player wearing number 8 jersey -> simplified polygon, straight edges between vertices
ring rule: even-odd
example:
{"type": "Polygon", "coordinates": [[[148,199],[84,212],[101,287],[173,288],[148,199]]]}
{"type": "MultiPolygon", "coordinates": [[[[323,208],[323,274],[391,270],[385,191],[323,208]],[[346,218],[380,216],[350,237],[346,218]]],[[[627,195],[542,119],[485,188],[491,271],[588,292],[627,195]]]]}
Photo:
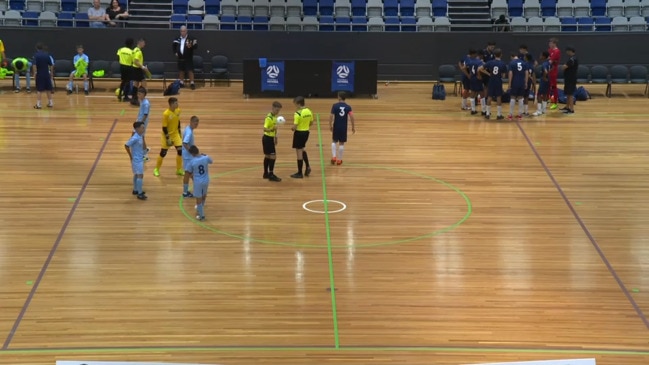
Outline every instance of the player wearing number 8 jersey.
{"type": "Polygon", "coordinates": [[[502,104],[503,86],[502,75],[507,72],[507,66],[501,59],[502,55],[502,51],[496,48],[493,52],[495,59],[489,61],[481,68],[481,72],[489,75],[489,80],[487,93],[488,101],[486,108],[486,112],[485,119],[490,119],[491,113],[491,102],[495,100],[497,103],[497,119],[499,120],[504,119],[502,112],[502,104]]]}
{"type": "Polygon", "coordinates": [[[183,165],[183,169],[185,173],[183,179],[183,197],[188,198],[193,196],[191,192],[189,192],[189,180],[192,176],[191,172],[188,168],[189,164],[193,157],[190,152],[190,148],[194,145],[194,131],[198,126],[199,122],[199,118],[196,116],[191,116],[189,124],[184,130],[182,144],[183,144],[182,153],[183,165]]]}
{"type": "Polygon", "coordinates": [[[193,194],[196,199],[196,205],[197,215],[196,219],[201,220],[205,220],[204,208],[210,180],[209,173],[209,165],[213,163],[213,160],[208,156],[204,154],[200,154],[197,146],[193,145],[189,148],[189,152],[193,157],[188,166],[188,171],[192,173],[194,184],[194,192],[193,194]]]}
{"type": "Polygon", "coordinates": [[[351,121],[352,127],[352,133],[355,133],[355,127],[354,118],[351,107],[345,101],[347,95],[343,92],[338,92],[338,103],[333,104],[329,120],[329,126],[332,133],[332,155],[331,164],[341,165],[343,161],[344,144],[347,142],[348,120],[351,121]]]}

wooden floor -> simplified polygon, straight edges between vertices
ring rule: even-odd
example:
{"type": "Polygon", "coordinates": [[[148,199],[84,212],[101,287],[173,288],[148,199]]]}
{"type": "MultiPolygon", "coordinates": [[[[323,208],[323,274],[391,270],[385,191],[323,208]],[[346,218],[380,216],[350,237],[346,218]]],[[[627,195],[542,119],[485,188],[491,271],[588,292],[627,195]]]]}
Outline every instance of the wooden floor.
{"type": "MultiPolygon", "coordinates": [[[[592,101],[578,103],[572,117],[552,110],[547,116],[515,122],[484,121],[459,110],[459,97],[432,102],[429,84],[379,85],[379,99],[350,99],[357,118],[357,133],[349,139],[342,166],[331,166],[328,115],[333,99],[307,101],[320,118],[307,147],[313,169],[312,176],[299,181],[288,178],[297,168],[287,125],[280,130],[276,174],[284,179],[279,185],[262,179],[261,137],[263,118],[273,100],[241,98],[241,84],[182,91],[179,97],[184,123],[192,114],[201,117],[195,143],[215,159],[205,223],[193,220],[193,202],[180,200],[181,178],[174,175],[174,155],[167,156],[159,178],[152,177],[153,162],[148,163],[144,181],[149,201],[137,201],[131,194],[131,169],[123,148],[138,109],[117,102],[105,85],[89,97],[57,91],[54,110],[33,110],[34,95],[13,94],[5,83],[0,99],[0,158],[4,171],[0,236],[0,364],[52,364],[56,360],[155,361],[233,365],[313,365],[332,364],[451,365],[508,361],[595,357],[600,365],[649,364],[649,219],[647,99],[639,95],[643,87],[615,87],[616,97],[608,99],[594,86],[592,101]]],[[[158,90],[152,93],[151,156],[158,147],[157,132],[166,101],[158,90]]],[[[290,117],[294,109],[286,98],[282,114],[290,117]]]]}

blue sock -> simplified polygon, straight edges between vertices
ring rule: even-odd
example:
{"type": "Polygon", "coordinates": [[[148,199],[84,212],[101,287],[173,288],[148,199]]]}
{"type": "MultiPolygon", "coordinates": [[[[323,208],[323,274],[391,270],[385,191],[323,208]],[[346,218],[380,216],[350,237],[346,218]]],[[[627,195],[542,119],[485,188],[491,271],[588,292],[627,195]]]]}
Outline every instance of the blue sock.
{"type": "Polygon", "coordinates": [[[203,204],[198,204],[197,206],[197,210],[198,214],[200,217],[204,217],[204,213],[203,204]]]}
{"type": "Polygon", "coordinates": [[[142,194],[143,192],[143,179],[141,178],[137,178],[136,183],[136,191],[139,193],[137,194],[142,194]]]}
{"type": "Polygon", "coordinates": [[[188,193],[189,189],[189,185],[187,184],[183,184],[183,193],[188,193]]]}
{"type": "Polygon", "coordinates": [[[137,191],[137,176],[134,175],[133,178],[133,190],[136,191],[137,191]]]}
{"type": "Polygon", "coordinates": [[[88,91],[89,89],[89,83],[88,81],[84,81],[84,91],[88,91]]]}

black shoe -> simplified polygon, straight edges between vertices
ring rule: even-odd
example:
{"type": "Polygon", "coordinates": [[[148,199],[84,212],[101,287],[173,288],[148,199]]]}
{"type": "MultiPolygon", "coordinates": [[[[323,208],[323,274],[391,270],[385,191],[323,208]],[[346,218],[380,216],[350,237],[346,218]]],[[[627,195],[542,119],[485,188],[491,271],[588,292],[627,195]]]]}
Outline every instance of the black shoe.
{"type": "Polygon", "coordinates": [[[87,95],[89,95],[89,91],[88,90],[84,90],[84,94],[87,95]]]}
{"type": "Polygon", "coordinates": [[[567,114],[574,114],[574,110],[567,109],[562,111],[564,112],[562,113],[567,114]]]}
{"type": "Polygon", "coordinates": [[[190,88],[191,90],[195,90],[195,84],[193,83],[191,83],[190,88]]]}
{"type": "Polygon", "coordinates": [[[137,199],[142,200],[146,200],[148,198],[144,193],[144,192],[142,193],[137,195],[137,199]]]}
{"type": "Polygon", "coordinates": [[[67,92],[68,95],[70,95],[74,92],[72,90],[68,89],[67,92]]]}
{"type": "Polygon", "coordinates": [[[282,179],[273,174],[269,174],[268,180],[271,181],[276,182],[280,182],[281,180],[282,179]]]}
{"type": "Polygon", "coordinates": [[[490,114],[485,114],[484,117],[487,121],[488,120],[490,119],[490,114]]]}
{"type": "MultiPolygon", "coordinates": [[[[133,190],[132,193],[132,195],[138,195],[139,193],[135,190],[133,190]]],[[[143,194],[145,194],[144,190],[142,193],[143,194]]]]}
{"type": "Polygon", "coordinates": [[[131,99],[127,97],[123,97],[122,102],[131,102],[131,99]]]}
{"type": "Polygon", "coordinates": [[[269,179],[269,175],[266,171],[263,175],[263,179],[269,179]]]}
{"type": "Polygon", "coordinates": [[[481,112],[482,117],[483,116],[486,116],[488,114],[485,112],[481,112]]]}
{"type": "Polygon", "coordinates": [[[308,177],[309,176],[311,172],[311,168],[310,167],[306,167],[305,173],[304,175],[308,177]]]}
{"type": "Polygon", "coordinates": [[[475,115],[479,112],[475,111],[471,111],[470,115],[471,113],[471,115],[475,115]]]}
{"type": "Polygon", "coordinates": [[[303,174],[299,172],[296,173],[291,175],[290,177],[292,178],[299,179],[303,178],[303,174]]]}
{"type": "Polygon", "coordinates": [[[499,120],[503,120],[504,118],[504,116],[500,115],[501,116],[497,116],[496,119],[499,120]]]}

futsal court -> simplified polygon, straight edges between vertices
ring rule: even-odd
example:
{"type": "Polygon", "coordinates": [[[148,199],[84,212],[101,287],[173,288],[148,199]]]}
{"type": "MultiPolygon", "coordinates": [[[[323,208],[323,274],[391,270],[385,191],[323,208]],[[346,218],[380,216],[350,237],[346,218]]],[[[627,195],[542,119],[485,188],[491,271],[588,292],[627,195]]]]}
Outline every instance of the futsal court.
{"type": "MultiPolygon", "coordinates": [[[[214,159],[204,221],[195,220],[194,199],[181,199],[182,178],[175,175],[175,154],[166,156],[159,178],[153,176],[162,113],[167,105],[159,84],[150,91],[152,110],[148,133],[152,160],[145,166],[144,189],[150,199],[141,202],[131,195],[132,174],[125,148],[138,108],[117,102],[108,83],[89,95],[56,93],[54,110],[34,110],[35,95],[14,94],[5,86],[1,94],[0,155],[4,171],[0,239],[0,364],[53,364],[57,360],[135,361],[245,365],[399,364],[404,365],[450,365],[529,360],[595,358],[600,365],[649,365],[649,191],[647,187],[647,100],[636,87],[616,87],[617,95],[607,99],[597,87],[588,87],[594,99],[577,103],[574,116],[552,111],[544,117],[510,121],[487,121],[460,110],[460,98],[449,95],[445,101],[431,101],[431,84],[380,84],[378,100],[361,96],[348,99],[356,117],[356,133],[349,137],[341,167],[331,165],[330,109],[334,99],[306,99],[316,117],[307,147],[313,173],[303,180],[290,179],[297,167],[289,123],[280,127],[275,174],[284,180],[278,184],[262,179],[262,123],[274,99],[243,99],[239,83],[228,87],[201,87],[178,94],[183,128],[193,114],[201,119],[194,136],[197,147],[214,159]]],[[[281,114],[291,121],[295,108],[286,97],[281,114]]]]}

